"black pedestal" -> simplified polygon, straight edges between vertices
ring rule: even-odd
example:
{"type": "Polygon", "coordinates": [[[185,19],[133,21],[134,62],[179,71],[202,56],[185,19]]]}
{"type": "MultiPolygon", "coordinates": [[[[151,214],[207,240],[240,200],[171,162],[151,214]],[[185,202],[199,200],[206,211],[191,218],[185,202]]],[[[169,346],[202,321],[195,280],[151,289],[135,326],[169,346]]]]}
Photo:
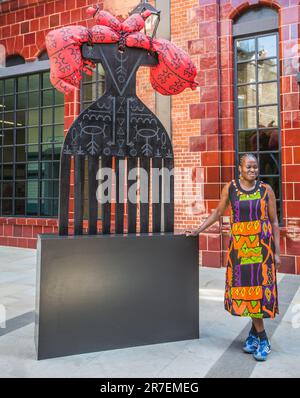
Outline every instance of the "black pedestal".
{"type": "Polygon", "coordinates": [[[38,236],[37,267],[36,322],[35,338],[38,359],[48,358],[111,349],[199,338],[199,289],[198,238],[169,234],[156,234],[152,235],[112,235],[64,237],[55,235],[42,235],[38,236]]]}

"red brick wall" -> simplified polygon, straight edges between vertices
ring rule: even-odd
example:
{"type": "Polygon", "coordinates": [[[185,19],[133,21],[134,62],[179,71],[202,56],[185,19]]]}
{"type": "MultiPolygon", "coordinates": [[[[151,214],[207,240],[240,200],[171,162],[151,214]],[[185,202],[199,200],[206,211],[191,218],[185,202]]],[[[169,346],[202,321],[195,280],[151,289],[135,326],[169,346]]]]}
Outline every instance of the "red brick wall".
{"type": "MultiPolygon", "coordinates": [[[[175,209],[175,227],[177,231],[195,227],[217,206],[222,186],[233,177],[234,163],[233,67],[232,46],[232,20],[250,6],[261,4],[274,7],[279,11],[279,25],[281,72],[282,171],[283,183],[283,207],[284,225],[281,229],[281,244],[283,260],[282,271],[300,274],[300,251],[299,236],[300,214],[300,134],[299,89],[296,79],[299,53],[294,48],[298,44],[299,32],[299,9],[298,0],[248,0],[171,0],[171,39],[190,54],[198,69],[198,80],[201,87],[195,91],[188,90],[172,99],[172,134],[175,157],[175,166],[182,176],[188,177],[184,184],[184,198],[179,195],[175,209]]],[[[35,0],[14,0],[0,4],[0,43],[6,47],[8,55],[18,53],[25,57],[27,61],[34,60],[45,47],[44,40],[46,34],[50,29],[69,24],[93,25],[93,21],[86,19],[85,10],[87,6],[96,2],[88,0],[59,0],[55,1],[35,0]]],[[[0,244],[34,247],[36,234],[42,232],[57,232],[57,220],[0,218],[0,244]]],[[[206,266],[224,266],[226,262],[226,251],[228,240],[228,223],[223,220],[221,226],[217,224],[200,237],[201,256],[200,263],[206,266]]],[[[149,82],[149,70],[143,68],[138,75],[138,94],[151,110],[155,110],[155,96],[149,82]]],[[[65,130],[67,131],[79,111],[79,92],[65,98],[65,130]]],[[[176,183],[177,192],[182,191],[183,179],[177,178],[176,183]]]]}

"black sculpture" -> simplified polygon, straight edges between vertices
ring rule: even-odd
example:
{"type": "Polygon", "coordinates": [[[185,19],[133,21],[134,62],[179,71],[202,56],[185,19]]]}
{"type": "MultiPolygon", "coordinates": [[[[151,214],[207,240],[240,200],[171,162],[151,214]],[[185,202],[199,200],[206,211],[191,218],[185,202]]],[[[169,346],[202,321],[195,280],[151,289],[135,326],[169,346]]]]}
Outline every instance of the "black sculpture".
{"type": "MultiPolygon", "coordinates": [[[[39,235],[37,257],[36,328],[35,333],[37,357],[41,359],[94,351],[199,338],[199,308],[198,241],[196,236],[187,238],[183,235],[174,235],[174,177],[165,178],[166,171],[171,172],[174,166],[172,146],[168,134],[158,119],[141,101],[136,95],[136,73],[140,65],[156,65],[156,58],[143,49],[127,48],[121,53],[117,44],[83,45],[83,56],[96,62],[101,62],[106,72],[106,93],[80,114],[67,133],[61,154],[60,184],[59,235],[39,235]],[[124,234],[124,205],[118,194],[125,180],[123,161],[127,163],[127,192],[135,181],[128,180],[128,175],[133,168],[145,169],[148,174],[156,168],[165,170],[159,180],[159,200],[155,204],[152,200],[152,234],[149,224],[149,200],[140,204],[140,234],[136,234],[137,206],[135,202],[128,202],[128,234],[124,234]],[[117,197],[115,227],[116,234],[110,234],[111,203],[102,204],[102,235],[97,232],[97,172],[100,158],[102,168],[111,168],[115,163],[117,197]],[[74,156],[75,176],[74,194],[75,198],[74,236],[68,235],[71,160],[74,156]],[[86,157],[88,160],[88,181],[89,201],[88,234],[83,234],[84,170],[86,157]],[[164,222],[161,226],[162,213],[164,222]],[[165,194],[168,190],[168,201],[165,194]]],[[[153,185],[147,192],[153,191],[153,185]]]]}
{"type": "MultiPolygon", "coordinates": [[[[101,157],[101,167],[112,168],[113,156],[116,160],[116,175],[121,181],[124,168],[119,168],[119,159],[127,160],[127,176],[132,168],[139,167],[145,169],[149,176],[152,168],[172,171],[174,166],[172,146],[167,132],[159,120],[136,95],[136,72],[141,65],[154,65],[158,62],[155,57],[143,49],[129,48],[121,52],[118,44],[98,44],[93,46],[83,45],[83,57],[96,62],[101,62],[105,70],[105,84],[106,90],[103,96],[98,99],[79,115],[68,131],[63,147],[61,156],[59,224],[59,235],[68,235],[68,209],[70,189],[70,172],[71,156],[75,158],[75,213],[74,222],[76,235],[82,234],[83,214],[84,169],[85,157],[88,156],[89,200],[89,225],[88,234],[97,234],[97,205],[96,192],[97,186],[96,175],[101,157]]],[[[174,178],[170,177],[170,187],[166,187],[166,182],[161,179],[159,189],[160,195],[163,187],[170,191],[170,200],[164,204],[164,232],[173,232],[174,224],[174,178]]],[[[153,217],[152,232],[161,232],[161,220],[162,202],[152,204],[153,217]]],[[[137,205],[128,201],[128,233],[136,233],[136,223],[137,205]]],[[[140,224],[140,231],[149,233],[149,203],[141,203],[140,224]]],[[[124,233],[124,204],[116,202],[116,233],[124,233]]],[[[103,224],[102,229],[104,234],[110,233],[110,219],[111,207],[109,202],[103,205],[103,224]]],[[[127,184],[128,189],[135,182],[131,180],[127,184]]]]}

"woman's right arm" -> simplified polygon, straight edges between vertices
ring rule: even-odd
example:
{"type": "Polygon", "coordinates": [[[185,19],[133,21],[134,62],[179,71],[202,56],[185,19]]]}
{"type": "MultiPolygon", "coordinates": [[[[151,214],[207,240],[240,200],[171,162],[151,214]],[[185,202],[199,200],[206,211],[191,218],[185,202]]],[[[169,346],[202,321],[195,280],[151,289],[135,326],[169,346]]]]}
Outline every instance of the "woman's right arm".
{"type": "Polygon", "coordinates": [[[199,228],[194,231],[186,231],[186,235],[197,235],[202,232],[216,222],[225,212],[229,204],[229,189],[230,183],[227,183],[222,190],[220,202],[219,201],[218,205],[209,216],[201,225],[199,228]]]}

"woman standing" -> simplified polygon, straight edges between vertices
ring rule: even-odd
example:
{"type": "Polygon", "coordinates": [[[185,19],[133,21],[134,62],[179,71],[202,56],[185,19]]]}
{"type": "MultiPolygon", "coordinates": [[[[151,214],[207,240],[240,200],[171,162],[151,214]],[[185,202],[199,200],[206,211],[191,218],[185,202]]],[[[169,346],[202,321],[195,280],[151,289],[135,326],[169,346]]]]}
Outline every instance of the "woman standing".
{"type": "Polygon", "coordinates": [[[217,207],[201,226],[196,231],[186,231],[186,235],[196,235],[202,232],[218,220],[224,213],[230,202],[231,206],[231,234],[229,244],[224,306],[226,310],[235,316],[249,316],[252,320],[252,327],[242,349],[246,352],[253,354],[255,359],[259,361],[265,361],[270,351],[270,344],[264,328],[264,318],[274,318],[278,312],[278,300],[276,276],[276,271],[280,265],[280,238],[276,207],[276,198],[271,187],[258,179],[258,163],[256,157],[252,154],[245,154],[240,158],[239,170],[240,176],[238,180],[233,180],[223,188],[220,201],[217,207]]]}

